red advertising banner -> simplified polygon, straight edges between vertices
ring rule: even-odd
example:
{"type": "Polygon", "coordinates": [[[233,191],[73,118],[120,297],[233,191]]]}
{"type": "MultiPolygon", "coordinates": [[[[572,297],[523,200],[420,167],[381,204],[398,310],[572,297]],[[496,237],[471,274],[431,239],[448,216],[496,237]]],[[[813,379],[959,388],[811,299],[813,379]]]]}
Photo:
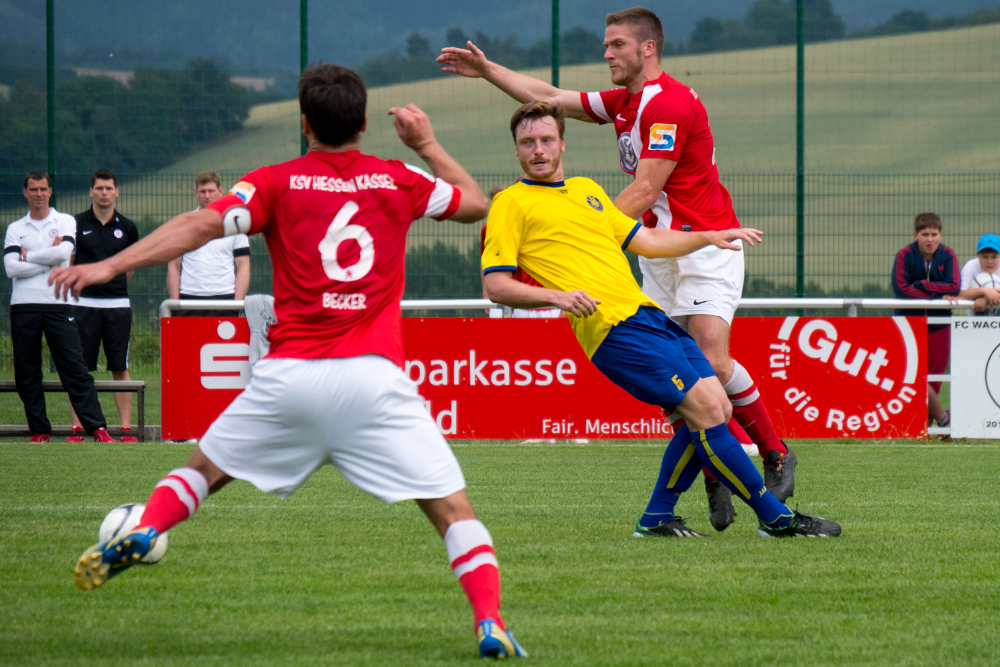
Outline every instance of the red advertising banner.
{"type": "Polygon", "coordinates": [[[658,407],[642,403],[604,377],[583,353],[566,319],[403,318],[403,332],[407,374],[417,385],[441,431],[449,438],[513,439],[609,439],[666,438],[673,434],[658,407]]]}
{"type": "Polygon", "coordinates": [[[746,367],[765,401],[776,430],[780,436],[790,438],[914,438],[926,436],[927,407],[926,355],[927,335],[926,318],[884,317],[802,317],[764,318],[735,318],[731,334],[731,355],[746,367]]]}
{"type": "MultiPolygon", "coordinates": [[[[505,439],[665,439],[672,433],[657,407],[639,402],[605,378],[584,355],[565,319],[403,318],[407,374],[416,384],[441,432],[448,438],[505,439]]],[[[921,437],[926,435],[926,324],[924,318],[737,318],[733,324],[731,352],[749,371],[766,402],[779,436],[791,438],[866,438],[921,437]]],[[[249,381],[249,331],[243,318],[163,318],[162,323],[162,437],[178,439],[198,438],[249,381]]]]}
{"type": "Polygon", "coordinates": [[[161,319],[161,364],[162,438],[181,440],[200,438],[223,410],[239,395],[250,380],[249,345],[250,334],[245,317],[169,317],[161,319]]]}

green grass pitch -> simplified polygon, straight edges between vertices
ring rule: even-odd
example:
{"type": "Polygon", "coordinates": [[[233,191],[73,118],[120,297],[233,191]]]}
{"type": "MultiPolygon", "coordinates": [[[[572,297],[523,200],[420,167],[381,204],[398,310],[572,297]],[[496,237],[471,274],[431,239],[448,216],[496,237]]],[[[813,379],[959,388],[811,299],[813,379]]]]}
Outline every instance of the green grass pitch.
{"type": "MultiPolygon", "coordinates": [[[[505,617],[535,665],[932,665],[1000,664],[1000,549],[997,489],[1000,446],[915,443],[798,444],[797,500],[800,510],[840,520],[845,534],[839,539],[766,540],[757,537],[751,513],[743,506],[735,525],[721,535],[710,530],[700,480],[678,508],[694,528],[713,534],[707,540],[635,539],[629,535],[658,469],[661,447],[642,443],[531,446],[514,443],[455,443],[478,512],[493,534],[502,569],[505,617]]],[[[70,573],[76,557],[94,541],[102,515],[117,504],[143,500],[161,475],[184,462],[192,445],[101,446],[52,444],[41,448],[7,441],[0,449],[0,665],[463,665],[475,661],[471,612],[448,567],[443,545],[412,502],[387,507],[352,488],[330,467],[323,469],[290,499],[282,502],[239,482],[207,500],[195,518],[171,531],[169,552],[159,566],[135,568],[91,593],[76,590],[70,573]]]]}

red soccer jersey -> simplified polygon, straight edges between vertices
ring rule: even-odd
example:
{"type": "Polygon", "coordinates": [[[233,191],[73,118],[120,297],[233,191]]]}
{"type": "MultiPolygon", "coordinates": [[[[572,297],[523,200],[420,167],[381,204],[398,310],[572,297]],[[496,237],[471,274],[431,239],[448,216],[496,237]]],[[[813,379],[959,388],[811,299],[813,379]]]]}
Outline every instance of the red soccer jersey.
{"type": "Polygon", "coordinates": [[[647,82],[640,93],[633,95],[625,88],[601,92],[581,93],[582,104],[589,116],[601,124],[613,121],[618,138],[621,168],[634,176],[639,159],[653,158],[668,159],[678,162],[658,199],[643,217],[645,226],[695,231],[731,229],[741,226],[734,211],[730,194],[720,182],[715,161],[715,148],[706,110],[694,90],[664,73],[655,80],[647,82]]]}
{"type": "Polygon", "coordinates": [[[444,219],[456,213],[461,193],[449,184],[400,161],[387,161],[355,151],[336,153],[312,151],[305,156],[284,163],[257,169],[233,186],[232,191],[209,206],[223,214],[233,206],[244,206],[250,211],[251,233],[263,233],[272,259],[276,322],[269,330],[270,357],[316,359],[379,354],[403,366],[400,301],[404,291],[406,236],[413,220],[426,216],[444,219]]]}

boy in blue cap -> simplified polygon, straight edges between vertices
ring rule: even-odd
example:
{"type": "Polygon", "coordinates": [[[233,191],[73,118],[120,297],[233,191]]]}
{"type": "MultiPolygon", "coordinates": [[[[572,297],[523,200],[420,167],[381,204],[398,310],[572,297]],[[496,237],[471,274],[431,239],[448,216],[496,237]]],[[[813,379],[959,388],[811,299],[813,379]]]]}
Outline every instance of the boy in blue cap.
{"type": "Polygon", "coordinates": [[[977,256],[969,260],[962,268],[959,298],[974,300],[975,304],[969,315],[1000,315],[1000,284],[1000,237],[995,234],[985,234],[979,240],[977,246],[977,256]]]}

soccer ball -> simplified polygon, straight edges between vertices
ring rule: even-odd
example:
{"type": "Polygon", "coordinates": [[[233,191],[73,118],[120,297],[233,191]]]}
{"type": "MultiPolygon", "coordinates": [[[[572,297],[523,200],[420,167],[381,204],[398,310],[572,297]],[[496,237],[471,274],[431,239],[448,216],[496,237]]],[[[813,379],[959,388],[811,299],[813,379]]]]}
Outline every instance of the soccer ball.
{"type": "MultiPolygon", "coordinates": [[[[130,531],[137,526],[145,509],[145,505],[140,503],[131,503],[119,506],[110,511],[101,523],[99,530],[99,542],[104,543],[130,531]]],[[[154,546],[148,554],[139,560],[141,564],[154,564],[160,561],[165,554],[168,544],[167,533],[159,535],[154,546]]]]}
{"type": "Polygon", "coordinates": [[[973,285],[977,287],[987,287],[996,289],[1000,289],[1000,275],[982,272],[973,279],[973,285]]]}

